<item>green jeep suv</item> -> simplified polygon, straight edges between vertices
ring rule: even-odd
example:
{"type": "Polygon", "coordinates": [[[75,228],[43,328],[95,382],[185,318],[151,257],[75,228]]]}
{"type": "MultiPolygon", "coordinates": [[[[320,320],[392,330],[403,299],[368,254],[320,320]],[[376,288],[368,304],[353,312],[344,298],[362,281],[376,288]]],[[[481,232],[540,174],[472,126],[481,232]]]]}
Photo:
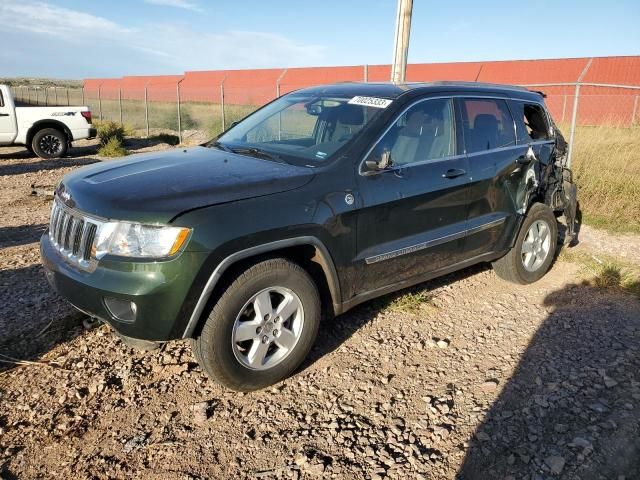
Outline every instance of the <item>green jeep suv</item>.
{"type": "Polygon", "coordinates": [[[367,300],[479,262],[492,262],[499,277],[524,284],[536,281],[551,267],[558,240],[557,217],[564,213],[572,235],[576,205],[576,189],[565,166],[566,144],[547,111],[541,94],[521,88],[473,83],[437,83],[395,84],[346,83],[298,90],[273,101],[233,126],[211,142],[195,148],[150,153],[84,167],[66,175],[56,189],[49,230],[41,239],[41,254],[47,277],[55,289],[78,309],[109,324],[123,337],[154,342],[190,337],[196,359],[209,376],[228,387],[246,391],[268,386],[291,374],[309,353],[323,316],[338,315],[367,300]]]}

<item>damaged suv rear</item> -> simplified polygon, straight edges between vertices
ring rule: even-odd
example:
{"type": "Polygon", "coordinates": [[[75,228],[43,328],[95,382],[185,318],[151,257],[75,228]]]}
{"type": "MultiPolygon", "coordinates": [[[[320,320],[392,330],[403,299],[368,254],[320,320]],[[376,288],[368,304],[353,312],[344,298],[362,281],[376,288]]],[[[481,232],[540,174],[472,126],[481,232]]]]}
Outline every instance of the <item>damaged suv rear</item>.
{"type": "Polygon", "coordinates": [[[491,262],[498,276],[523,285],[538,280],[550,269],[558,242],[558,216],[566,216],[568,237],[574,234],[577,192],[565,163],[566,143],[551,119],[541,94],[517,87],[473,83],[439,82],[400,84],[347,83],[303,89],[276,99],[203,146],[134,156],[122,160],[91,165],[68,174],[57,187],[49,230],[40,241],[43,263],[51,284],[79,309],[110,324],[121,336],[154,342],[190,337],[197,361],[212,378],[235,390],[254,390],[274,383],[294,372],[311,349],[323,316],[339,315],[362,302],[480,262],[491,262]]]}

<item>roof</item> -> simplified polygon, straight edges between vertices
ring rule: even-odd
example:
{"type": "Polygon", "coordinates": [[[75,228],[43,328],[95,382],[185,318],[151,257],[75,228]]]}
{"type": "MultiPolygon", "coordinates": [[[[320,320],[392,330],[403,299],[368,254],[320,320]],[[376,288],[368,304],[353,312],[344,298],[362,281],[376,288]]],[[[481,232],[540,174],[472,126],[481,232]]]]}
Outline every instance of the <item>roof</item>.
{"type": "Polygon", "coordinates": [[[525,99],[540,99],[540,94],[522,87],[507,85],[476,82],[454,81],[440,81],[436,82],[412,82],[400,83],[382,82],[376,83],[354,82],[345,82],[306,88],[298,91],[308,93],[353,96],[369,96],[395,99],[404,94],[411,92],[415,94],[440,93],[471,93],[496,94],[525,99]]]}

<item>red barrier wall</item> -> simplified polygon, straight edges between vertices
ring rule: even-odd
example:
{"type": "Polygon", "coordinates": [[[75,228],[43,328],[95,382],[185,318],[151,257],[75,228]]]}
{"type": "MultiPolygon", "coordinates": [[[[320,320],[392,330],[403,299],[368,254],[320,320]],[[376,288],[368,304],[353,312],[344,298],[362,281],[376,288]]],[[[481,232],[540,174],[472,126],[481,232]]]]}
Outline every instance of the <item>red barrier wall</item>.
{"type": "MultiPolygon", "coordinates": [[[[176,101],[176,86],[179,80],[181,101],[221,103],[221,86],[224,82],[225,104],[250,105],[261,105],[277,97],[278,87],[281,95],[308,86],[345,81],[389,81],[391,65],[352,66],[274,69],[194,71],[188,71],[181,75],[153,76],[127,76],[120,79],[84,79],[85,96],[97,98],[99,88],[102,99],[117,99],[119,94],[125,99],[143,99],[146,86],[149,101],[176,101]]],[[[407,81],[459,80],[521,85],[577,82],[584,71],[582,82],[633,85],[640,85],[640,56],[580,58],[421,64],[410,64],[407,68],[407,81]]],[[[578,119],[582,124],[597,123],[616,117],[616,122],[632,124],[635,98],[640,94],[640,90],[582,86],[578,119]]],[[[551,87],[530,87],[546,92],[548,105],[557,121],[570,121],[575,90],[575,86],[555,86],[551,87]]]]}

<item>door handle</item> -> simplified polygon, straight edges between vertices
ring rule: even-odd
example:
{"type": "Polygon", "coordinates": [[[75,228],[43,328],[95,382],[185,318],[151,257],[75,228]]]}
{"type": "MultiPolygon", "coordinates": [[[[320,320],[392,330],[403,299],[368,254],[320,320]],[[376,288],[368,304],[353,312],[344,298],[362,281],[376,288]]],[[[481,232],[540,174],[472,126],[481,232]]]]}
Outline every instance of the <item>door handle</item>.
{"type": "Polygon", "coordinates": [[[453,179],[463,175],[467,172],[466,171],[462,169],[449,169],[443,174],[442,175],[443,178],[453,179]]]}
{"type": "Polygon", "coordinates": [[[11,115],[8,113],[0,113],[0,117],[7,117],[11,115]]]}

